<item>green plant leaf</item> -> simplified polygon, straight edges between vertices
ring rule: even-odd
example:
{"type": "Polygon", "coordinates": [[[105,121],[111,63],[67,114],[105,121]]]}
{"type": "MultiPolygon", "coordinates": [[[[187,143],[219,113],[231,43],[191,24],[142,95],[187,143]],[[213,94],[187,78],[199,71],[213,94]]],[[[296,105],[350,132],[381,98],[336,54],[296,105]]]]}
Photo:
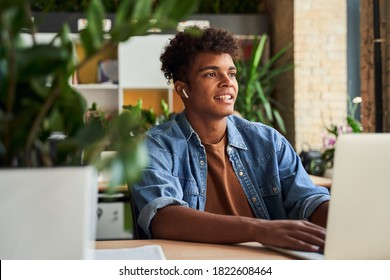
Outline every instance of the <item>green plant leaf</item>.
{"type": "Polygon", "coordinates": [[[76,64],[76,60],[77,62],[76,56],[73,50],[73,46],[74,48],[73,42],[71,38],[71,32],[70,28],[68,24],[64,24],[61,28],[59,32],[58,36],[60,40],[62,48],[68,50],[66,51],[70,54],[70,58],[67,61],[65,70],[67,74],[67,77],[71,77],[69,76],[73,74],[76,64]]]}
{"type": "Polygon", "coordinates": [[[260,40],[256,39],[254,40],[254,44],[256,44],[256,47],[253,53],[252,54],[250,64],[250,76],[253,76],[258,70],[261,60],[265,46],[267,38],[267,35],[262,35],[260,38],[260,40]]]}
{"type": "Polygon", "coordinates": [[[134,7],[133,11],[132,18],[136,20],[148,18],[148,19],[151,17],[152,5],[154,1],[152,0],[145,0],[141,1],[136,1],[134,7]]]}
{"type": "Polygon", "coordinates": [[[132,12],[134,5],[135,2],[131,0],[123,0],[120,4],[118,11],[115,16],[114,24],[110,32],[110,37],[114,40],[118,42],[119,42],[123,41],[127,39],[127,37],[122,35],[124,33],[128,34],[130,32],[121,32],[123,28],[127,30],[130,29],[130,24],[128,24],[128,21],[132,12]]]}
{"type": "Polygon", "coordinates": [[[268,120],[272,123],[273,119],[273,114],[271,105],[267,98],[266,98],[264,94],[263,89],[260,82],[256,80],[255,85],[256,91],[258,94],[258,96],[260,99],[265,112],[268,120]]]}
{"type": "Polygon", "coordinates": [[[50,45],[33,45],[33,46],[19,50],[16,54],[16,58],[18,65],[18,77],[22,80],[27,80],[34,77],[38,77],[47,76],[51,74],[57,70],[63,67],[64,63],[66,63],[70,56],[69,52],[65,49],[58,47],[50,45]]]}
{"type": "Polygon", "coordinates": [[[276,61],[280,60],[291,46],[291,43],[285,47],[274,56],[263,62],[262,59],[265,48],[267,36],[263,36],[254,38],[252,52],[249,61],[241,60],[236,62],[237,70],[237,76],[239,85],[240,93],[237,98],[235,108],[244,117],[251,121],[258,121],[271,126],[277,125],[282,133],[286,132],[284,123],[277,108],[277,103],[272,98],[272,94],[276,84],[277,78],[283,73],[292,69],[294,64],[287,62],[276,66],[276,61]]]}
{"type": "Polygon", "coordinates": [[[277,110],[273,109],[273,114],[275,118],[277,124],[282,133],[286,133],[286,129],[284,121],[280,114],[277,110]]]}
{"type": "Polygon", "coordinates": [[[87,57],[91,56],[99,50],[103,45],[104,40],[103,23],[103,19],[105,19],[105,11],[103,6],[100,0],[92,0],[87,12],[87,27],[80,32],[80,37],[84,47],[87,57]]]}
{"type": "MultiPolygon", "coordinates": [[[[275,63],[285,55],[288,50],[292,47],[292,43],[290,43],[288,44],[280,50],[273,56],[267,61],[265,62],[263,67],[262,68],[263,72],[265,72],[272,68],[275,63]]],[[[293,66],[292,65],[291,63],[287,63],[285,67],[289,68],[293,66]]],[[[277,69],[280,70],[281,68],[277,69]]]]}
{"type": "Polygon", "coordinates": [[[336,136],[334,137],[338,137],[338,127],[336,125],[332,124],[328,127],[326,127],[326,130],[330,133],[334,135],[336,136]]]}
{"type": "Polygon", "coordinates": [[[141,173],[140,171],[145,167],[149,160],[145,144],[143,142],[139,142],[139,146],[133,151],[129,153],[125,159],[127,159],[126,165],[124,166],[128,167],[125,169],[126,173],[126,177],[128,182],[134,182],[140,177],[141,173]]]}
{"type": "Polygon", "coordinates": [[[81,128],[84,124],[84,113],[86,112],[87,104],[85,100],[79,93],[69,86],[62,86],[63,91],[59,98],[58,107],[60,111],[64,118],[64,131],[70,136],[75,135],[81,128]]]}
{"type": "MultiPolygon", "coordinates": [[[[3,30],[8,30],[9,34],[11,38],[15,38],[24,29],[30,30],[32,26],[32,20],[27,13],[26,6],[26,0],[0,0],[0,13],[1,17],[0,24],[0,28],[3,30]]],[[[4,33],[0,35],[4,37],[4,33]]]]}
{"type": "Polygon", "coordinates": [[[347,118],[347,122],[350,127],[351,127],[353,132],[355,133],[359,133],[363,130],[360,122],[359,122],[353,118],[349,116],[347,118]]]}
{"type": "Polygon", "coordinates": [[[161,17],[161,15],[166,14],[171,21],[176,23],[181,20],[186,18],[190,15],[194,13],[199,5],[199,0],[186,1],[178,0],[165,0],[160,2],[162,3],[157,7],[155,16],[156,15],[161,17]]]}

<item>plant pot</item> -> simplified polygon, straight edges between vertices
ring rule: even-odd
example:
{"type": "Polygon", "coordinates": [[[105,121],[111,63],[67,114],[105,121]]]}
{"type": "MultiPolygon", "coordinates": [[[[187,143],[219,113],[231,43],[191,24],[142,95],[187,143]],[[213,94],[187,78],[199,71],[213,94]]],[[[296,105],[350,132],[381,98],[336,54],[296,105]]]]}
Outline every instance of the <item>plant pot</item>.
{"type": "Polygon", "coordinates": [[[30,168],[6,169],[0,170],[0,222],[1,226],[0,235],[0,259],[91,259],[95,245],[97,198],[98,191],[96,169],[89,167],[30,168]]]}

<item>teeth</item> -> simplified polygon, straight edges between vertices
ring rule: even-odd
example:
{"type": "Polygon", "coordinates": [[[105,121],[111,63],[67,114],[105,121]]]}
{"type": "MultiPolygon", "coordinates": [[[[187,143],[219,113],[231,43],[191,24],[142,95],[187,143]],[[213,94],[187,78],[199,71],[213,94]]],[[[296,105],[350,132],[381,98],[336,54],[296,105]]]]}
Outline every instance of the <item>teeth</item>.
{"type": "Polygon", "coordinates": [[[230,100],[231,98],[231,96],[229,95],[221,95],[223,96],[219,96],[215,97],[215,99],[224,100],[230,100]]]}

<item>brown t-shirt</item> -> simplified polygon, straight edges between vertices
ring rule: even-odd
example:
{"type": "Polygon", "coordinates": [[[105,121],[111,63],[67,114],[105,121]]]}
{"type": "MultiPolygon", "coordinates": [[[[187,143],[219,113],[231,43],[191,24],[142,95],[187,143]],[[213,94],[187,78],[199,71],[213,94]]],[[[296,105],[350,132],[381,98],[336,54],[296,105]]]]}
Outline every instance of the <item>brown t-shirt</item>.
{"type": "Polygon", "coordinates": [[[207,185],[206,200],[205,211],[218,214],[241,216],[254,217],[253,212],[249,204],[242,188],[234,172],[231,162],[230,162],[226,151],[227,141],[226,134],[223,139],[217,144],[209,144],[203,143],[206,149],[208,166],[207,185]]]}

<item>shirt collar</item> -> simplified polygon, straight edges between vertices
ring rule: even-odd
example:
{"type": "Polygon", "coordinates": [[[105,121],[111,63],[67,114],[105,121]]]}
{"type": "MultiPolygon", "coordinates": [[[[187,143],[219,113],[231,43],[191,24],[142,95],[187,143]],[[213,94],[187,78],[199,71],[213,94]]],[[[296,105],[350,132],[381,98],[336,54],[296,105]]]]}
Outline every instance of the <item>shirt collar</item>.
{"type": "Polygon", "coordinates": [[[232,115],[227,117],[227,125],[228,141],[228,145],[233,146],[240,149],[247,150],[247,147],[237,127],[233,121],[233,117],[234,118],[232,115]]]}
{"type": "MultiPolygon", "coordinates": [[[[241,135],[232,119],[234,118],[230,115],[227,119],[228,145],[233,146],[240,149],[247,150],[247,147],[241,135]]],[[[200,139],[196,132],[193,129],[187,119],[185,115],[185,111],[179,113],[176,118],[176,121],[181,129],[185,137],[187,142],[192,138],[190,137],[195,137],[196,143],[197,141],[200,146],[201,142],[200,139]]]]}

